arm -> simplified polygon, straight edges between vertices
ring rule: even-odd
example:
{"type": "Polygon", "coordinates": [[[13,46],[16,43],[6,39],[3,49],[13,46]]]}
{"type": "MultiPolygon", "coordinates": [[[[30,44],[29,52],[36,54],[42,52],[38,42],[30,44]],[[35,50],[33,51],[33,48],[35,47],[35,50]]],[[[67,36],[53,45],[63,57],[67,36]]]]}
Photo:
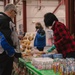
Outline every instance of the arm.
{"type": "Polygon", "coordinates": [[[55,45],[51,45],[53,46],[47,50],[47,52],[51,52],[56,48],[55,45]]]}
{"type": "Polygon", "coordinates": [[[67,43],[69,38],[70,38],[70,34],[68,30],[65,26],[64,24],[61,24],[57,25],[57,32],[59,37],[61,37],[61,39],[54,43],[56,47],[59,46],[59,47],[62,46],[67,43]]]}
{"type": "Polygon", "coordinates": [[[1,45],[4,50],[9,56],[13,56],[15,53],[15,52],[14,48],[10,45],[9,44],[2,33],[0,32],[1,39],[0,37],[0,39],[1,45]]]}

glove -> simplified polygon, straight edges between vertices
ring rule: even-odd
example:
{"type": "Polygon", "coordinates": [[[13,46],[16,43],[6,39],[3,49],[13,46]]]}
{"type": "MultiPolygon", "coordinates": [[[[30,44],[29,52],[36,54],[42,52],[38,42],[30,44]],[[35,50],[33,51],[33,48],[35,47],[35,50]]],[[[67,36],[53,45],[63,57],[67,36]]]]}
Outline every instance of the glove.
{"type": "Polygon", "coordinates": [[[22,54],[20,53],[15,53],[14,57],[15,56],[17,58],[23,57],[22,56],[22,54]]]}
{"type": "Polygon", "coordinates": [[[51,45],[53,46],[47,50],[47,52],[51,52],[56,48],[55,45],[51,45]]]}

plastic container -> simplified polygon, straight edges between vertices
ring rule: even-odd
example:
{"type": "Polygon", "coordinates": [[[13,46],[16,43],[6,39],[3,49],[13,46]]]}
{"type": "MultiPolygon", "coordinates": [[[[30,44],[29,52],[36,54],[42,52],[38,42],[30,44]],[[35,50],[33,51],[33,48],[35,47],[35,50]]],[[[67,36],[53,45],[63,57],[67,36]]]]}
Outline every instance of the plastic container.
{"type": "Polygon", "coordinates": [[[56,58],[63,58],[62,54],[53,54],[53,58],[55,59],[56,58]]]}
{"type": "Polygon", "coordinates": [[[53,58],[53,54],[43,54],[42,57],[46,57],[53,58]]]}

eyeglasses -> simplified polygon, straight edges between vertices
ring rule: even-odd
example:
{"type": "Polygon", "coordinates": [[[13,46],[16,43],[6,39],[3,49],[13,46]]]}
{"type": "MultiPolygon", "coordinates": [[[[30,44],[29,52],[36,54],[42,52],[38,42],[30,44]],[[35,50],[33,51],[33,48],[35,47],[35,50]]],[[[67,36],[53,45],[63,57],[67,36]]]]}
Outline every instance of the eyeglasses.
{"type": "Polygon", "coordinates": [[[17,11],[16,10],[12,10],[16,13],[14,14],[17,14],[17,11]]]}

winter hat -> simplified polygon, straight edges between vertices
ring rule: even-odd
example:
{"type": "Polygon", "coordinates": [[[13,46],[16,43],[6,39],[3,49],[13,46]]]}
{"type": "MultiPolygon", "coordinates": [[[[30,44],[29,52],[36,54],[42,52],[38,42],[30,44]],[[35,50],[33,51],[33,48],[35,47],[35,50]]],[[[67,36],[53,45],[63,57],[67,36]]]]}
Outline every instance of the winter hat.
{"type": "Polygon", "coordinates": [[[57,17],[52,13],[46,13],[44,16],[44,22],[46,27],[52,26],[52,24],[54,21],[58,21],[57,17]]]}

